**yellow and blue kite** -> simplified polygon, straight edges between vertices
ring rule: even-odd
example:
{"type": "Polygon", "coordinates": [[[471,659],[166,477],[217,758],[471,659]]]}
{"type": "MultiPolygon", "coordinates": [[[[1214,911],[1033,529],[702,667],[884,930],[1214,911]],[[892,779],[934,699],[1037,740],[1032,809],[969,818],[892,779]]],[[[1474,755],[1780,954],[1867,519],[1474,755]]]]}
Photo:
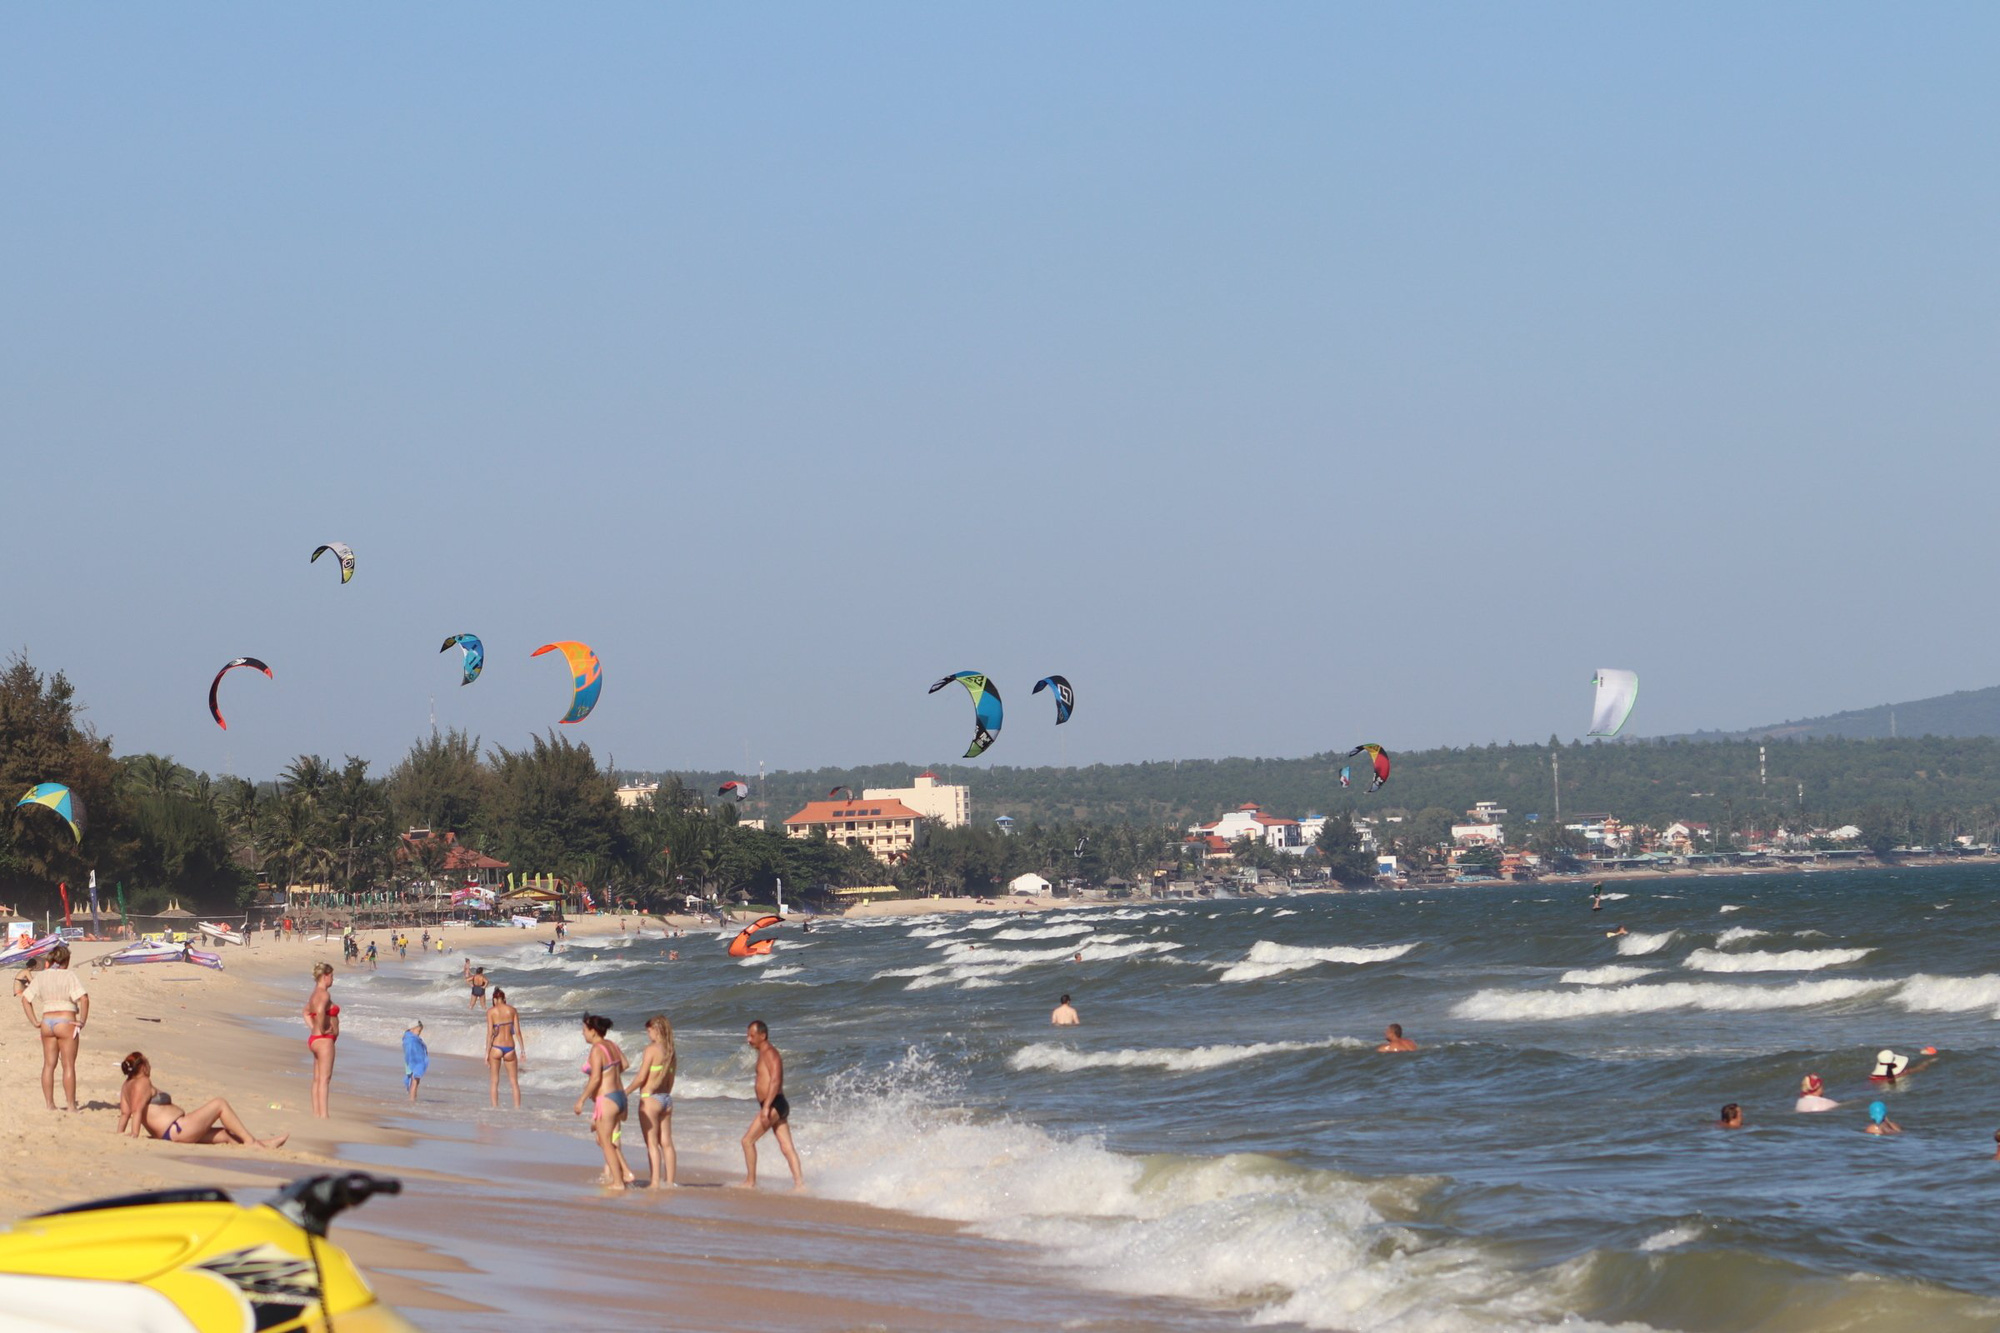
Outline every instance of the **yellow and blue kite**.
{"type": "Polygon", "coordinates": [[[49,808],[66,821],[71,828],[76,841],[80,843],[85,823],[85,814],[82,800],[64,785],[53,783],[41,783],[31,788],[17,803],[16,808],[29,805],[39,805],[49,808]]]}
{"type": "Polygon", "coordinates": [[[963,758],[980,756],[994,741],[1003,725],[1003,705],[997,687],[981,672],[961,671],[945,677],[931,686],[928,692],[935,693],[955,681],[963,685],[972,699],[975,709],[975,735],[963,758]]]}

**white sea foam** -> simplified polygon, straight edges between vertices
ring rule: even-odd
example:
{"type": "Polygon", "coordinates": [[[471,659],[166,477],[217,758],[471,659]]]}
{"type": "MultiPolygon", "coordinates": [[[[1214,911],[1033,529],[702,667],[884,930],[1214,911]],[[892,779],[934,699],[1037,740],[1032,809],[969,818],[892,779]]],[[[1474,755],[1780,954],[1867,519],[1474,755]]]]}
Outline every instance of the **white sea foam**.
{"type": "Polygon", "coordinates": [[[1629,899],[1630,895],[1623,892],[1606,891],[1601,895],[1604,900],[1609,901],[1617,901],[1629,899]]]}
{"type": "Polygon", "coordinates": [[[1895,998],[1897,1005],[1911,1012],[1966,1012],[2000,1008],[2000,975],[1954,976],[1938,976],[1919,973],[1904,979],[1895,998]]]}
{"type": "Polygon", "coordinates": [[[1716,940],[1717,947],[1726,947],[1730,944],[1767,935],[1768,931],[1744,927],[1730,927],[1719,933],[1716,940]]]}
{"type": "Polygon", "coordinates": [[[1729,913],[1742,910],[1740,905],[1736,905],[1724,904],[1717,909],[1721,913],[1729,913]]]}
{"type": "Polygon", "coordinates": [[[1095,928],[1089,924],[1080,922],[1071,924],[1059,924],[1038,928],[1012,928],[995,931],[993,939],[1022,940],[1056,938],[1091,934],[1095,928]]]}
{"type": "Polygon", "coordinates": [[[1648,1237],[1639,1244],[1638,1249],[1643,1252],[1653,1253],[1680,1247],[1702,1238],[1705,1233],[1701,1225],[1683,1224],[1667,1228],[1648,1237]]]}
{"type": "Polygon", "coordinates": [[[1261,940],[1256,942],[1243,960],[1226,967],[1217,980],[1221,982],[1239,982],[1263,979],[1328,963],[1360,965],[1391,960],[1403,956],[1416,947],[1416,943],[1360,947],[1348,946],[1296,946],[1261,940]]]}
{"type": "Polygon", "coordinates": [[[1123,1049],[1112,1051],[1084,1051],[1056,1043],[1035,1043],[1018,1050],[1008,1060],[1015,1070],[1048,1070],[1063,1072],[1107,1068],[1150,1068],[1173,1072],[1202,1071],[1278,1054],[1343,1047],[1360,1048],[1367,1044],[1355,1038],[1336,1038],[1318,1042],[1295,1041],[1178,1048],[1123,1049]]]}
{"type": "Polygon", "coordinates": [[[1296,909],[1281,909],[1273,912],[1273,918],[1297,915],[1296,909]]]}
{"type": "Polygon", "coordinates": [[[1623,956],[1644,956],[1658,951],[1676,938],[1679,932],[1670,930],[1658,933],[1633,933],[1617,938],[1617,953],[1623,956]]]}
{"type": "Polygon", "coordinates": [[[929,925],[909,930],[906,935],[910,938],[935,938],[957,933],[957,926],[950,924],[929,925]]]}
{"type": "Polygon", "coordinates": [[[1898,985],[1894,981],[1804,980],[1773,986],[1684,981],[1561,992],[1487,989],[1477,992],[1452,1007],[1453,1016],[1482,1021],[1537,1021],[1664,1012],[1681,1009],[1721,1012],[1745,1012],[1802,1008],[1845,1001],[1885,992],[1898,985]]]}
{"type": "Polygon", "coordinates": [[[805,970],[799,966],[776,966],[765,968],[760,974],[760,980],[771,980],[799,975],[805,970]]]}
{"type": "Polygon", "coordinates": [[[1709,949],[1696,949],[1683,963],[1684,967],[1695,971],[1736,973],[1786,971],[1811,971],[1858,962],[1874,951],[1870,948],[1769,951],[1753,951],[1731,954],[1709,949]]]}
{"type": "Polygon", "coordinates": [[[1559,981],[1564,984],[1597,986],[1625,984],[1655,974],[1658,969],[1618,965],[1607,965],[1596,968],[1570,970],[1561,975],[1559,981]]]}
{"type": "Polygon", "coordinates": [[[915,1056],[890,1072],[837,1078],[813,1108],[809,1151],[816,1194],[958,1221],[980,1234],[1041,1248],[1049,1263],[1092,1285],[1126,1294],[1174,1297],[1235,1309],[1252,1324],[1282,1323],[1366,1333],[1561,1327],[1572,1333],[1596,1327],[1566,1314],[1581,1298],[1568,1267],[1524,1273],[1478,1242],[1396,1224],[1436,1183],[1419,1178],[1365,1181],[1252,1153],[1203,1158],[1114,1154],[1094,1140],[1064,1137],[1015,1120],[977,1120],[954,1108],[951,1090],[915,1056]]]}

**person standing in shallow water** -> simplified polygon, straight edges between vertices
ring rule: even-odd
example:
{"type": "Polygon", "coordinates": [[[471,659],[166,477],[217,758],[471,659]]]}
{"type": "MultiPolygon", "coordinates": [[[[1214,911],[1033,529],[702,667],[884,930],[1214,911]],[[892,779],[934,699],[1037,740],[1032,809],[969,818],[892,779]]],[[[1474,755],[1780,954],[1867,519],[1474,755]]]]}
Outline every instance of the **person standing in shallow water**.
{"type": "Polygon", "coordinates": [[[1057,1026],[1073,1026],[1080,1025],[1080,1015],[1072,1004],[1070,995],[1064,994],[1051,1016],[1051,1024],[1057,1026]]]}
{"type": "Polygon", "coordinates": [[[794,1147],[789,1122],[789,1104],[783,1089],[783,1064],[781,1054],[769,1040],[768,1027],[762,1020],[753,1020],[748,1026],[746,1041],[756,1053],[755,1094],[760,1106],[757,1115],[741,1140],[746,1166],[746,1176],[740,1187],[754,1188],[756,1184],[757,1155],[755,1145],[765,1132],[773,1132],[791,1173],[795,1190],[803,1187],[802,1167],[794,1147]]]}
{"type": "Polygon", "coordinates": [[[510,1082],[514,1109],[520,1109],[521,1103],[519,1072],[525,1057],[525,1044],[518,1010],[508,1002],[503,988],[495,987],[487,1018],[487,1061],[489,1068],[489,1090],[491,1106],[497,1109],[499,1076],[504,1066],[510,1082]]]}

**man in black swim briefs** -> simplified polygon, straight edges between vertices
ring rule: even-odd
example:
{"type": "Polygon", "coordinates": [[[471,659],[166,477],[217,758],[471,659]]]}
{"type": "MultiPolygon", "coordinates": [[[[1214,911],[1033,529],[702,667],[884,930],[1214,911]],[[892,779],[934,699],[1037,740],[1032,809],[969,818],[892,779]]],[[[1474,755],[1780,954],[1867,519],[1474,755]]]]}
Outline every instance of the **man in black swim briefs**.
{"type": "Polygon", "coordinates": [[[767,1131],[773,1133],[790,1169],[795,1190],[803,1187],[802,1167],[793,1144],[789,1121],[789,1104],[783,1092],[783,1061],[778,1049],[769,1041],[768,1026],[761,1020],[753,1020],[748,1027],[746,1041],[756,1053],[755,1094],[759,1105],[757,1115],[741,1140],[746,1166],[746,1176],[740,1187],[754,1188],[756,1184],[757,1155],[755,1144],[767,1131]]]}

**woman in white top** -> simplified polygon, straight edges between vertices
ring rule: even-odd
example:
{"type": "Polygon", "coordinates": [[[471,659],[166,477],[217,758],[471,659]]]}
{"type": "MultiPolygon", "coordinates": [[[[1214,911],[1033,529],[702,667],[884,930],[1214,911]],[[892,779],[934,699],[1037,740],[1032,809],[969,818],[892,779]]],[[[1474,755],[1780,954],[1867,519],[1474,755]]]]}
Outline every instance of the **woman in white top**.
{"type": "Polygon", "coordinates": [[[1803,1113],[1815,1113],[1835,1109],[1839,1103],[1824,1096],[1824,1086],[1821,1077],[1816,1074],[1808,1074],[1802,1080],[1799,1097],[1795,1105],[1795,1111],[1803,1113]]]}
{"type": "Polygon", "coordinates": [[[48,1108],[55,1111],[54,1078],[59,1064],[69,1111],[77,1111],[75,1066],[80,1037],[88,1017],[89,999],[83,981],[69,968],[70,950],[66,944],[57,944],[48,954],[43,967],[23,989],[21,996],[23,1011],[40,1036],[44,1056],[41,1085],[48,1108]]]}

